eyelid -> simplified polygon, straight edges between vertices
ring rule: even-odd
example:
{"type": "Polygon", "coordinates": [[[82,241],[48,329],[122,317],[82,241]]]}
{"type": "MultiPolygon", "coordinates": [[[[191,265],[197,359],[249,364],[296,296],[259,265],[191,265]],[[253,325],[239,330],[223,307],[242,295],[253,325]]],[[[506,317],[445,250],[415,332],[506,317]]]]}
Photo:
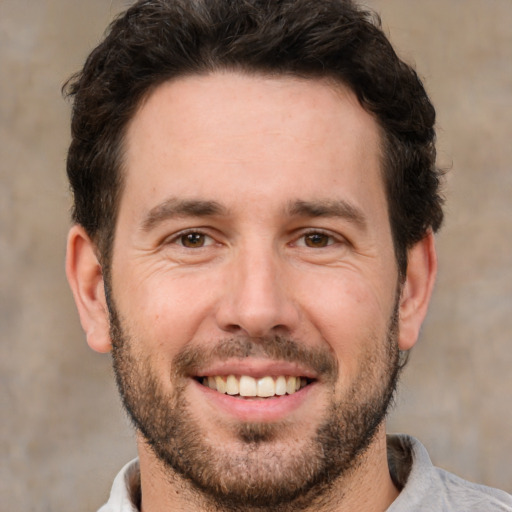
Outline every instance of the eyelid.
{"type": "Polygon", "coordinates": [[[305,243],[305,238],[310,235],[320,234],[327,237],[331,239],[331,243],[328,243],[326,247],[330,247],[336,244],[347,244],[349,243],[346,238],[341,235],[325,229],[319,228],[308,228],[301,230],[295,238],[293,244],[294,245],[302,247],[307,247],[305,243]],[[297,243],[302,239],[303,243],[297,243]]]}
{"type": "Polygon", "coordinates": [[[207,229],[199,227],[200,228],[188,228],[177,232],[167,236],[163,239],[160,245],[170,245],[174,244],[181,248],[188,249],[193,249],[185,247],[181,242],[180,244],[180,239],[189,234],[196,234],[204,236],[209,241],[202,246],[201,247],[193,248],[195,250],[203,248],[217,243],[216,239],[209,233],[207,229]]]}

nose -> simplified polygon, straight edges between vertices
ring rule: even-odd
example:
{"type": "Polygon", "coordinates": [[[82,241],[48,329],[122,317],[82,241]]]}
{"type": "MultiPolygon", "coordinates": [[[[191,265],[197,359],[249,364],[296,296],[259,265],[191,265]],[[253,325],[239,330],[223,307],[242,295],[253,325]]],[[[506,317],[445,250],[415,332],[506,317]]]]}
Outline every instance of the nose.
{"type": "Polygon", "coordinates": [[[256,338],[271,335],[279,335],[289,334],[296,329],[299,319],[299,309],[293,298],[293,288],[289,278],[285,263],[281,261],[275,251],[270,250],[252,250],[248,248],[239,253],[233,262],[229,266],[227,273],[227,284],[224,289],[222,298],[219,302],[216,312],[217,325],[223,330],[230,333],[256,338]]]}

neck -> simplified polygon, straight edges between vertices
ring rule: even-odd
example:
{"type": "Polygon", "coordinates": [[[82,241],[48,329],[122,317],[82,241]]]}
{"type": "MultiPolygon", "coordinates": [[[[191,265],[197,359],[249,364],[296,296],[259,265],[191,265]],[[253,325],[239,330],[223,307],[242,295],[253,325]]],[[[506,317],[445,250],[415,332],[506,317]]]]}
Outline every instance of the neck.
{"type": "MultiPolygon", "coordinates": [[[[362,456],[352,471],[336,480],[324,493],[313,500],[308,500],[307,505],[296,502],[279,507],[279,511],[308,512],[346,512],[350,511],[367,512],[386,511],[399,494],[391,479],[388,466],[385,428],[382,424],[369,448],[362,456]]],[[[243,510],[245,512],[267,512],[262,507],[256,508],[245,505],[241,507],[234,506],[228,507],[214,503],[191,484],[172,472],[159,461],[143,440],[139,439],[138,445],[140,462],[142,495],[141,512],[166,512],[170,510],[178,510],[182,512],[222,512],[243,510]]],[[[268,509],[275,510],[275,506],[268,509]]]]}

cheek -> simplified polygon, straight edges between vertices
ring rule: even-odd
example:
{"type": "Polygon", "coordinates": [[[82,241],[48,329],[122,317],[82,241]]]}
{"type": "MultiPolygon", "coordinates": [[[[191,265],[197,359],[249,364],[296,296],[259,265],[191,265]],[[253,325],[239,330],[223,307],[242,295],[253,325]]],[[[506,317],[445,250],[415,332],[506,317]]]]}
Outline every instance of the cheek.
{"type": "Polygon", "coordinates": [[[211,302],[211,297],[209,291],[212,285],[207,280],[198,278],[190,279],[185,279],[169,274],[147,276],[143,279],[134,279],[129,283],[122,284],[116,288],[115,300],[119,311],[132,336],[146,354],[170,361],[189,341],[193,339],[209,311],[211,302]]]}
{"type": "Polygon", "coordinates": [[[357,373],[360,362],[364,355],[386,339],[389,322],[392,313],[394,295],[389,291],[385,292],[374,287],[371,280],[364,280],[354,274],[348,273],[329,279],[325,286],[315,287],[315,292],[307,295],[303,302],[303,309],[310,322],[321,337],[331,348],[339,364],[341,377],[349,379],[357,373]]]}

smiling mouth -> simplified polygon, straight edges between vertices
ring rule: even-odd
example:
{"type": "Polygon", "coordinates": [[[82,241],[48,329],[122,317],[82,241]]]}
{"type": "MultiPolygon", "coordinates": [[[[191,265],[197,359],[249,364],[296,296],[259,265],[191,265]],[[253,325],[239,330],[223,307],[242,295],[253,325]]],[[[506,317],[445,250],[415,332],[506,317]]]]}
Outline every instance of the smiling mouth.
{"type": "Polygon", "coordinates": [[[295,393],[313,382],[313,380],[305,377],[287,376],[280,376],[276,377],[266,376],[257,379],[247,375],[238,376],[232,375],[227,376],[208,376],[196,378],[199,383],[219,393],[246,398],[256,397],[259,398],[269,398],[277,396],[290,395],[295,393]]]}

